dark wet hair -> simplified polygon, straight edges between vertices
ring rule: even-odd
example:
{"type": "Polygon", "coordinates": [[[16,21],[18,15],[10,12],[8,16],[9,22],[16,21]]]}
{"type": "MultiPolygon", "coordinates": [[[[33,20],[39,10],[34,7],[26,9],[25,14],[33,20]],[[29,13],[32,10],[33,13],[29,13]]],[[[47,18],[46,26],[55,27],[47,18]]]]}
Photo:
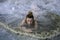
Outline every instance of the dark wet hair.
{"type": "Polygon", "coordinates": [[[26,17],[27,18],[33,18],[34,19],[33,13],[30,11],[29,11],[26,17]]]}

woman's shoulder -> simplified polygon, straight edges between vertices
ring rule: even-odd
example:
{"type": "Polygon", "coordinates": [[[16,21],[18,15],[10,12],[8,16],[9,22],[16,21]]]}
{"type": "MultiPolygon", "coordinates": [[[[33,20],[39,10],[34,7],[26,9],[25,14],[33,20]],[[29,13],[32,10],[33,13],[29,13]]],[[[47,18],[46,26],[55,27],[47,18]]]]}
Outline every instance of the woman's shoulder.
{"type": "Polygon", "coordinates": [[[17,25],[20,26],[21,26],[25,24],[25,19],[24,19],[17,25]]]}

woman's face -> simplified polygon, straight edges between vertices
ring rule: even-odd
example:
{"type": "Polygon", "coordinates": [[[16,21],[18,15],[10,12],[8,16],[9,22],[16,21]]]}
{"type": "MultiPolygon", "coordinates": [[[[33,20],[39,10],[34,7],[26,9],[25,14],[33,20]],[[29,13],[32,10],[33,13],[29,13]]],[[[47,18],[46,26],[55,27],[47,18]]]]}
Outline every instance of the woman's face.
{"type": "Polygon", "coordinates": [[[32,18],[28,18],[26,19],[27,23],[28,24],[30,24],[28,25],[32,24],[33,20],[32,18]]]}

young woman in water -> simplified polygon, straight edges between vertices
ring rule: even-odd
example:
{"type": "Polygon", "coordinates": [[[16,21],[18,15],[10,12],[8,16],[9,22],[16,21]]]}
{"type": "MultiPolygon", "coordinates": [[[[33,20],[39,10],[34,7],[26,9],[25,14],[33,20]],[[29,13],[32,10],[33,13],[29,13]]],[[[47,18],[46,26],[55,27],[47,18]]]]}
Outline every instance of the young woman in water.
{"type": "Polygon", "coordinates": [[[20,25],[20,30],[26,32],[30,33],[35,32],[36,32],[38,25],[37,27],[37,22],[34,18],[33,13],[30,11],[29,11],[26,17],[22,22],[20,25]]]}

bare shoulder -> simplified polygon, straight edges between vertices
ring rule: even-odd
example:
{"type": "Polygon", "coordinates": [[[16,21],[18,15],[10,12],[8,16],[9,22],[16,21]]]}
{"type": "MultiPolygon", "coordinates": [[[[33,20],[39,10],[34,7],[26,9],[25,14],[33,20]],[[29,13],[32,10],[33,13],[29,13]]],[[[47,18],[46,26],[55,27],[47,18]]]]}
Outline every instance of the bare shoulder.
{"type": "Polygon", "coordinates": [[[20,25],[23,25],[25,23],[25,19],[23,19],[20,25]]]}
{"type": "Polygon", "coordinates": [[[20,28],[23,24],[24,26],[25,20],[25,19],[23,19],[18,25],[20,28]]]}
{"type": "Polygon", "coordinates": [[[38,23],[36,19],[35,21],[35,29],[39,28],[38,27],[38,23]]]}
{"type": "Polygon", "coordinates": [[[38,24],[37,21],[38,20],[35,20],[35,24],[38,24]]]}

